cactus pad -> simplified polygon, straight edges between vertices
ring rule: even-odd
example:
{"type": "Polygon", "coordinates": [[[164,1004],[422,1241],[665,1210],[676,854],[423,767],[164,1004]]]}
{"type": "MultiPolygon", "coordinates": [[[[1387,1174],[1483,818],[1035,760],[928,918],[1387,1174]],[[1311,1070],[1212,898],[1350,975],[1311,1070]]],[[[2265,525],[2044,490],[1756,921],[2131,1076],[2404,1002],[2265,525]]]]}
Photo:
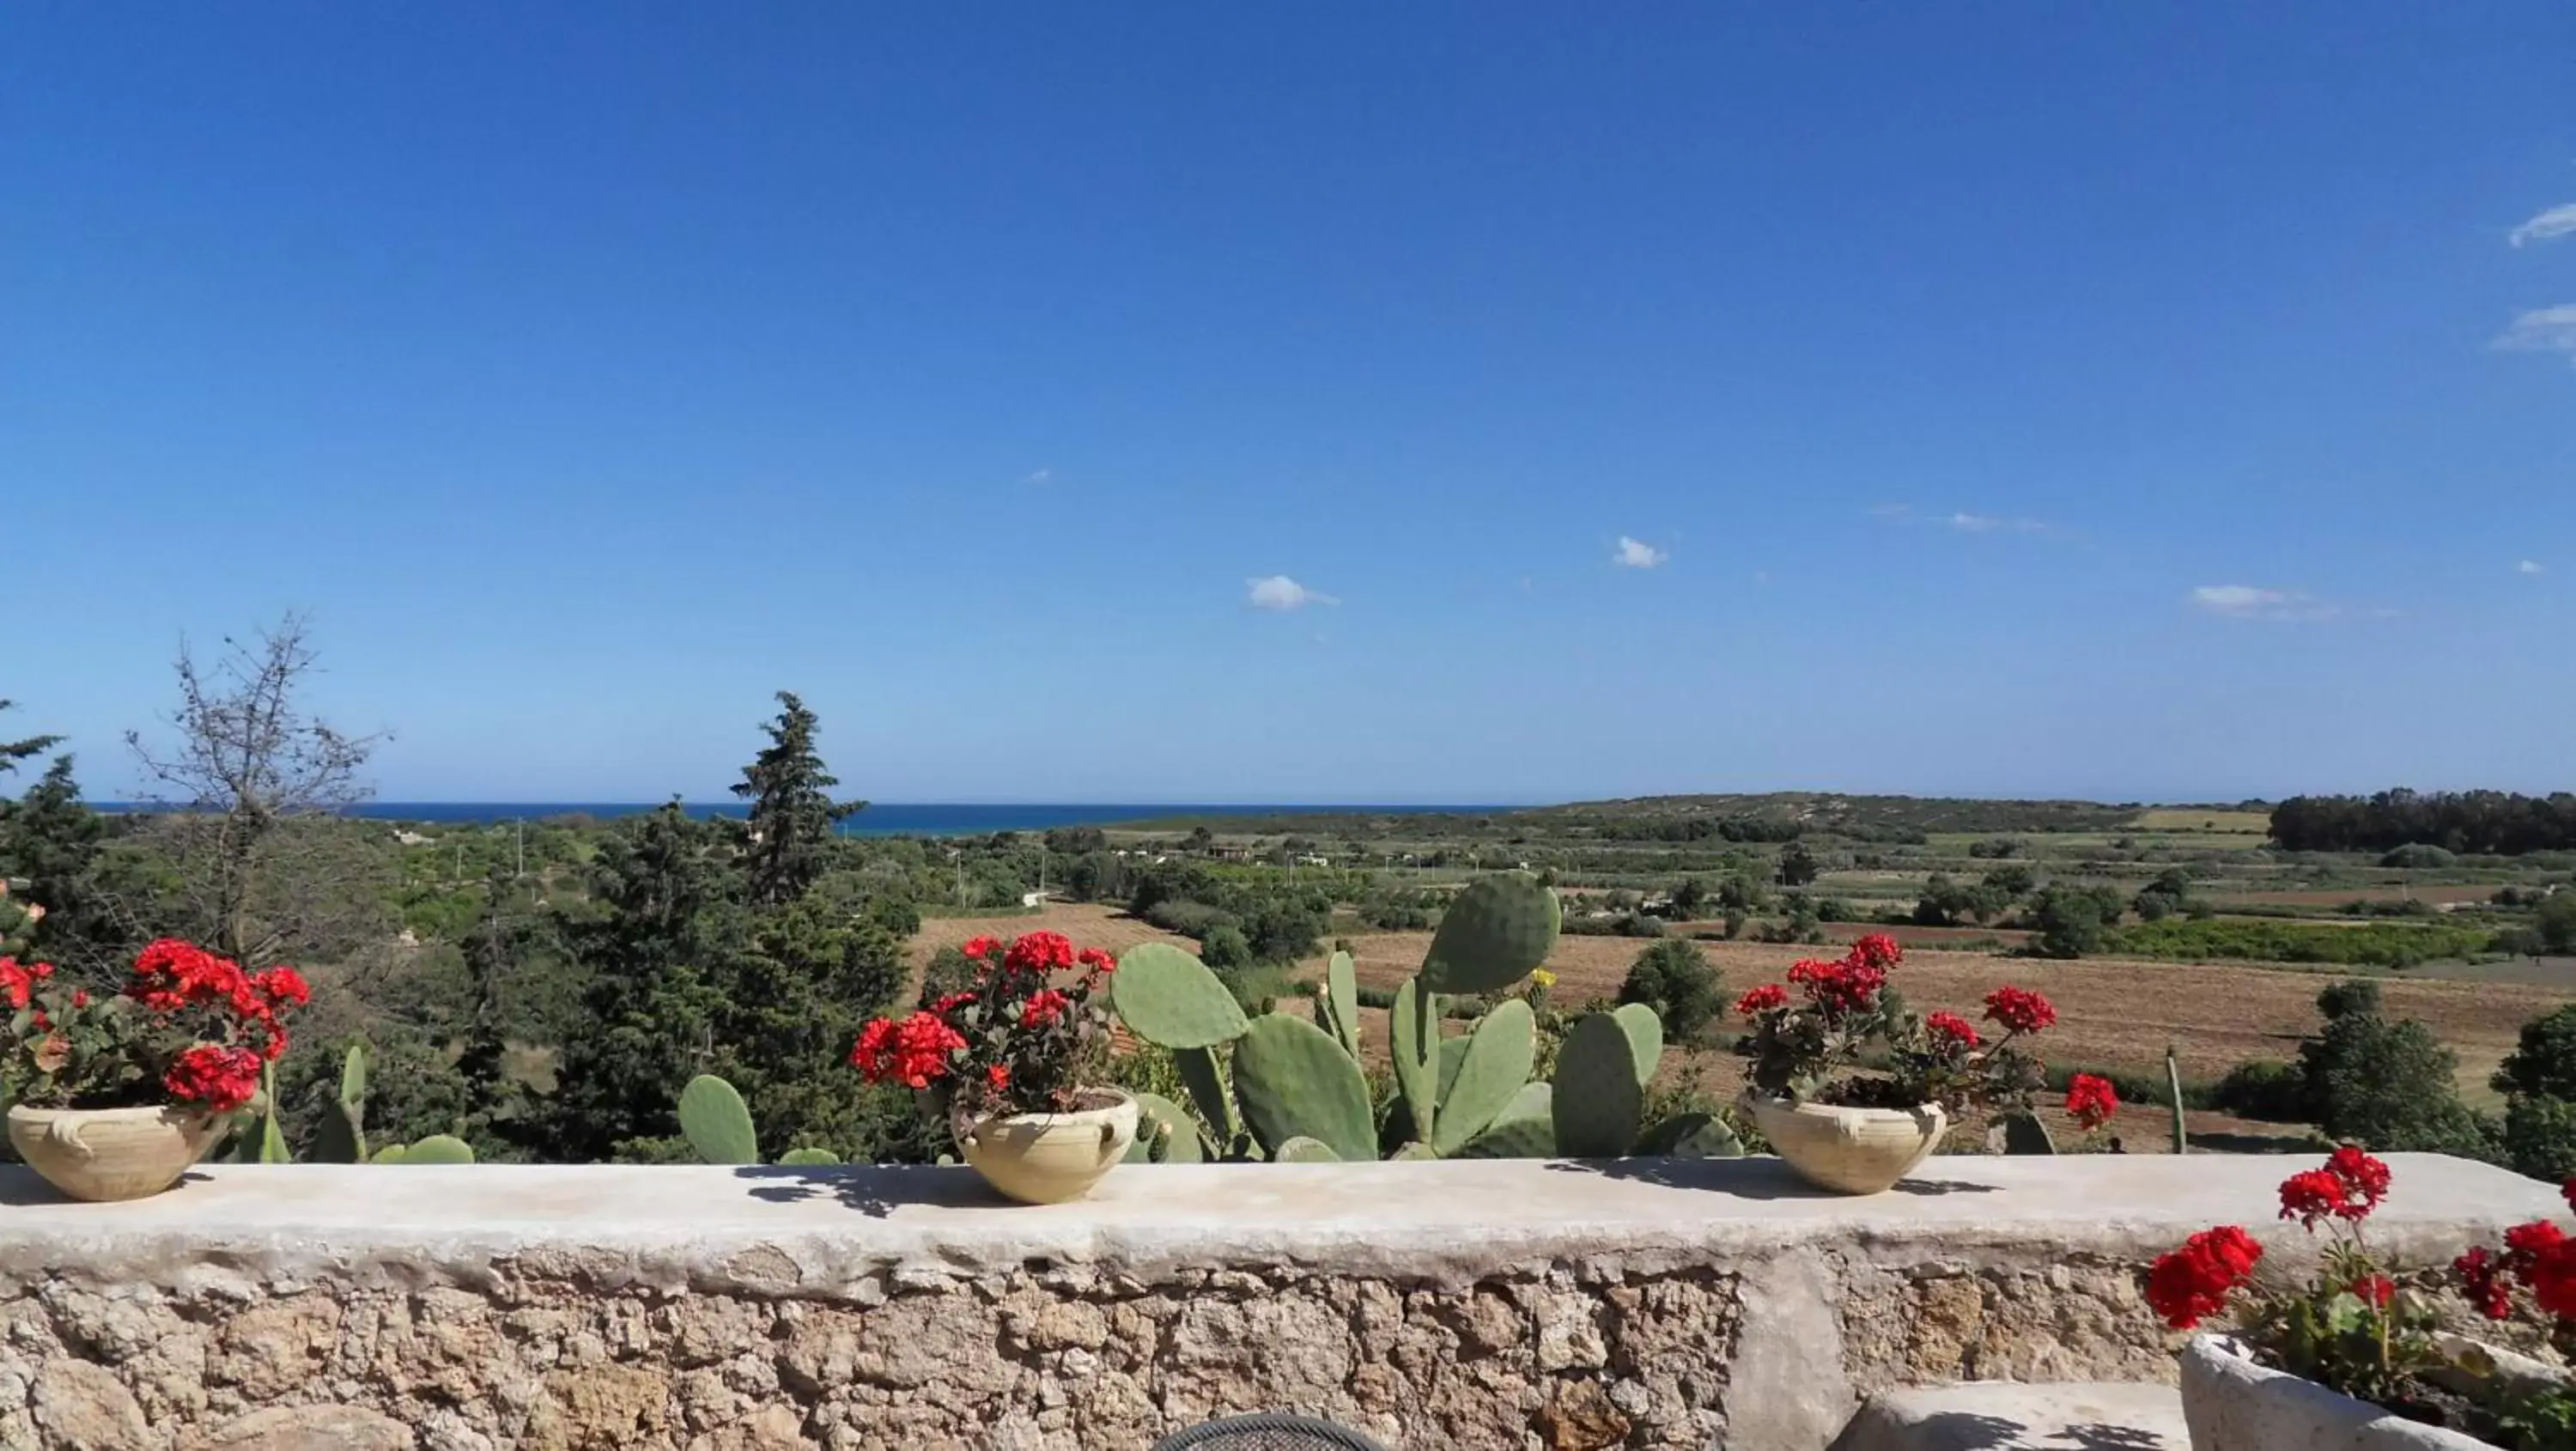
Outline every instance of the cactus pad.
{"type": "Polygon", "coordinates": [[[1136,1137],[1124,1161],[1130,1163],[1197,1163],[1203,1158],[1198,1127],[1187,1111],[1168,1098],[1149,1092],[1133,1092],[1140,1113],[1136,1137]]]}
{"type": "Polygon", "coordinates": [[[838,1165],[843,1162],[839,1155],[829,1149],[806,1147],[791,1150],[781,1156],[777,1162],[783,1166],[821,1166],[838,1165]]]}
{"type": "Polygon", "coordinates": [[[1274,1162],[1290,1163],[1342,1162],[1341,1158],[1329,1145],[1310,1137],[1298,1136],[1291,1138],[1281,1145],[1274,1156],[1274,1162]]]}
{"type": "Polygon", "coordinates": [[[1725,1121],[1705,1113],[1685,1113],[1663,1121],[1647,1131],[1639,1140],[1636,1152],[1641,1156],[1682,1159],[1742,1158],[1744,1151],[1741,1141],[1725,1121]]]}
{"type": "Polygon", "coordinates": [[[1428,1140],[1436,1126],[1438,1093],[1439,1005],[1418,976],[1409,979],[1398,988],[1390,1020],[1391,1055],[1393,1070],[1414,1137],[1428,1140]]]}
{"type": "Polygon", "coordinates": [[[1319,1006],[1329,1011],[1335,1035],[1355,1061],[1362,1055],[1359,1034],[1359,1009],[1354,962],[1349,952],[1336,951],[1327,963],[1323,992],[1318,997],[1319,1006]]]}
{"type": "Polygon", "coordinates": [[[1111,978],[1111,999],[1119,1017],[1140,1039],[1175,1050],[1212,1047],[1239,1038],[1249,1025],[1246,1016],[1230,991],[1199,959],[1169,944],[1148,942],[1129,948],[1111,978]]]}
{"type": "Polygon", "coordinates": [[[1365,1161],[1376,1157],[1376,1128],[1369,1090],[1361,1069],[1332,1037],[1300,1018],[1270,1013],[1254,1021],[1233,1049],[1234,1089],[1244,1118],[1260,1141],[1274,1150],[1300,1136],[1320,1140],[1344,1160],[1365,1161]]]}
{"type": "Polygon", "coordinates": [[[460,1139],[444,1134],[429,1136],[409,1146],[395,1162],[407,1166],[468,1165],[476,1162],[472,1147],[460,1139]]]}
{"type": "Polygon", "coordinates": [[[703,1163],[726,1165],[761,1163],[754,1127],[741,1094],[724,1078],[703,1074],[689,1080],[678,1099],[678,1117],[685,1138],[703,1163]]]}
{"type": "Polygon", "coordinates": [[[1429,991],[1440,993],[1491,993],[1507,988],[1543,963],[1557,941],[1562,913],[1554,893],[1526,873],[1507,873],[1480,878],[1460,893],[1445,912],[1418,977],[1429,991]]]}
{"type": "Polygon", "coordinates": [[[1659,1065],[1663,1042],[1663,1026],[1654,1008],[1641,1003],[1620,1005],[1611,1014],[1629,1037],[1638,1068],[1638,1080],[1641,1088],[1649,1086],[1659,1065]]]}
{"type": "Polygon", "coordinates": [[[1479,1022],[1470,1038],[1444,1041],[1441,1107],[1432,1146],[1441,1154],[1455,1154],[1493,1121],[1529,1081],[1536,1054],[1535,1016],[1527,1002],[1514,997],[1498,1005],[1479,1022]],[[1449,1068],[1449,1044],[1465,1043],[1457,1068],[1449,1068]]]}
{"type": "Polygon", "coordinates": [[[1557,1064],[1552,1109],[1557,1150],[1566,1157],[1613,1158],[1629,1155],[1638,1140],[1643,1099],[1634,1040],[1626,1025],[1612,1013],[1593,1013],[1578,1021],[1566,1037],[1557,1064]]]}
{"type": "Polygon", "coordinates": [[[1552,1157],[1556,1153],[1552,1111],[1553,1088],[1547,1082],[1527,1083],[1485,1131],[1467,1144],[1458,1157],[1495,1159],[1552,1157]]]}

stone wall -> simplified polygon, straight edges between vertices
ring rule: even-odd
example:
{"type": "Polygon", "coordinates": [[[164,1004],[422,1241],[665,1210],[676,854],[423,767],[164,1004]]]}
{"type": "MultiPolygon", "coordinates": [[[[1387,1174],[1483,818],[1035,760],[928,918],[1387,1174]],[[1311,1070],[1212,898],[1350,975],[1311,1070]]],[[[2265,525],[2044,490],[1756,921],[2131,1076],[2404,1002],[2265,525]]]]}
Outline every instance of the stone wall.
{"type": "MultiPolygon", "coordinates": [[[[2137,1294],[2144,1260],[2210,1222],[2247,1222],[2288,1253],[2300,1237],[2265,1221],[2282,1160],[1939,1159],[1910,1190],[1858,1201],[1811,1195],[1770,1160],[1684,1166],[1515,1163],[1127,1168],[1084,1204],[1038,1209],[998,1205],[962,1170],[216,1167],[160,1199],[124,1206],[61,1205],[20,1169],[0,1174],[0,1448],[415,1451],[940,1447],[1131,1448],[1230,1410],[1305,1409],[1374,1433],[1391,1447],[1823,1447],[1871,1389],[1949,1379],[2171,1379],[2171,1347],[2137,1294]]],[[[2374,1226],[2393,1247],[2427,1260],[2557,1203],[2547,1188],[2457,1160],[2399,1156],[2396,1193],[2374,1226]]]]}

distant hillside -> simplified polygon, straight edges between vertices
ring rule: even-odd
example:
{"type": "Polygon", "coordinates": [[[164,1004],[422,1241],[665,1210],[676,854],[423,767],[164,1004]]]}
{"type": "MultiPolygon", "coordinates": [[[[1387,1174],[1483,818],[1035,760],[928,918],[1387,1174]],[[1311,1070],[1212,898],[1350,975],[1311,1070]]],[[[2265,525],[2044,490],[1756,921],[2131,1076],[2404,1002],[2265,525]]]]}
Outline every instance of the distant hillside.
{"type": "Polygon", "coordinates": [[[2131,823],[2145,807],[2140,803],[2104,803],[2063,800],[2005,800],[1800,792],[1664,796],[1567,804],[1517,813],[1518,818],[1545,822],[1554,830],[1594,825],[1616,832],[1642,822],[1734,822],[1798,828],[1808,832],[1867,835],[1895,832],[1948,833],[2067,832],[2114,830],[2131,823]]]}

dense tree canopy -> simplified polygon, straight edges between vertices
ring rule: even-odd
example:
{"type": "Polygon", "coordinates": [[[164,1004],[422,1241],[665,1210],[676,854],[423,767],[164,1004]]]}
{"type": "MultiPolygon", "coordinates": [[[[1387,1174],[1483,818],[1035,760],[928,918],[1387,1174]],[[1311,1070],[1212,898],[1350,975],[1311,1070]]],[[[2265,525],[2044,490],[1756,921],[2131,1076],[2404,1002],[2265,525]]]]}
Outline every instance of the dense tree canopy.
{"type": "Polygon", "coordinates": [[[2491,791],[2420,793],[2395,789],[2368,797],[2350,796],[2293,797],[2280,803],[2271,814],[2270,836],[2285,850],[2327,852],[2388,851],[2412,844],[2435,846],[2451,852],[2507,855],[2576,848],[2576,792],[2534,797],[2491,791]]]}

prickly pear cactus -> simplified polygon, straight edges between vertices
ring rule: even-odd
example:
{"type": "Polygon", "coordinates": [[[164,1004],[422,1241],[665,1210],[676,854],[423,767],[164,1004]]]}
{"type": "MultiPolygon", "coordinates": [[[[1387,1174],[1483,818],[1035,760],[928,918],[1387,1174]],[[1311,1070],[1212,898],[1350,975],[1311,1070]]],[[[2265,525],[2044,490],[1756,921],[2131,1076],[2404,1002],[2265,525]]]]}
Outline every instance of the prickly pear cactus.
{"type": "Polygon", "coordinates": [[[1399,987],[1390,1018],[1391,1057],[1393,1069],[1413,1139],[1431,1142],[1437,1123],[1440,1046],[1440,1007],[1436,996],[1428,991],[1417,975],[1399,987]]]}
{"type": "Polygon", "coordinates": [[[1359,1067],[1331,1036],[1300,1018],[1269,1013],[1254,1020],[1233,1048],[1234,1089],[1243,1117],[1258,1139],[1273,1150],[1299,1136],[1320,1140],[1344,1160],[1374,1160],[1376,1153],[1376,1128],[1368,1086],[1359,1067]]]}
{"type": "Polygon", "coordinates": [[[1313,1138],[1298,1136],[1290,1139],[1281,1145],[1272,1158],[1275,1163],[1303,1163],[1342,1162],[1341,1157],[1328,1145],[1313,1138]]]}
{"type": "Polygon", "coordinates": [[[701,1074],[687,1082],[678,1101],[678,1116],[685,1138],[702,1163],[740,1165],[761,1163],[753,1123],[740,1093],[722,1077],[701,1074]]]}
{"type": "Polygon", "coordinates": [[[1642,1156],[1690,1159],[1732,1158],[1744,1156],[1741,1140],[1724,1121],[1706,1113],[1686,1113],[1666,1120],[1650,1129],[1640,1138],[1636,1152],[1642,1156]]]}
{"type": "Polygon", "coordinates": [[[460,1139],[447,1135],[432,1135],[408,1146],[392,1145],[378,1151],[369,1162],[375,1165],[404,1166],[468,1165],[477,1162],[471,1147],[460,1139]]]}
{"type": "Polygon", "coordinates": [[[1634,1148],[1640,1131],[1643,1097],[1634,1038],[1626,1025],[1612,1013],[1593,1013],[1578,1021],[1567,1036],[1558,1060],[1552,1105],[1556,1147],[1565,1157],[1608,1158],[1627,1156],[1634,1148]]]}
{"type": "Polygon", "coordinates": [[[781,1156],[777,1162],[783,1166],[823,1166],[838,1165],[843,1162],[839,1155],[829,1149],[806,1147],[791,1150],[781,1156]]]}
{"type": "Polygon", "coordinates": [[[1233,995],[1199,959],[1165,943],[1144,943],[1128,949],[1111,979],[1111,999],[1119,1018],[1140,1038],[1171,1050],[1202,1049],[1233,1041],[1245,1032],[1249,1022],[1233,995]]]}
{"type": "Polygon", "coordinates": [[[1555,945],[1561,925],[1561,909],[1553,892],[1526,873],[1506,873],[1479,878],[1460,893],[1445,912],[1418,977],[1431,993],[1466,994],[1497,992],[1511,985],[1542,964],[1555,945]]]}
{"type": "Polygon", "coordinates": [[[334,1112],[323,1116],[315,1137],[312,1155],[317,1162],[351,1164],[368,1162],[368,1148],[364,1132],[364,1113],[370,1057],[365,1043],[354,1043],[345,1051],[340,1091],[334,1112]]]}
{"type": "Polygon", "coordinates": [[[1546,1082],[1527,1083],[1490,1125],[1463,1148],[1460,1158],[1552,1158],[1557,1151],[1553,1121],[1553,1088],[1546,1082]]]}
{"type": "Polygon", "coordinates": [[[1651,1007],[1641,1003],[1620,1005],[1610,1014],[1630,1039],[1641,1088],[1650,1086],[1659,1065],[1663,1042],[1663,1028],[1658,1014],[1651,1007]]]}
{"type": "Polygon", "coordinates": [[[1181,1106],[1160,1094],[1140,1091],[1133,1093],[1139,1108],[1139,1129],[1124,1161],[1130,1163],[1194,1163],[1203,1161],[1202,1146],[1197,1125],[1181,1106]]]}
{"type": "Polygon", "coordinates": [[[1355,1061],[1360,1060],[1359,1011],[1354,961],[1348,952],[1336,951],[1328,961],[1323,992],[1318,999],[1319,1007],[1328,1012],[1335,1035],[1355,1061]]]}
{"type": "Polygon", "coordinates": [[[1432,1145],[1443,1156],[1457,1153],[1478,1134],[1484,1131],[1529,1081],[1536,1054],[1535,1016],[1525,1000],[1507,999],[1483,1016],[1468,1039],[1443,1042],[1444,1081],[1440,1091],[1440,1110],[1432,1145]],[[1457,1067],[1448,1069],[1448,1043],[1463,1041],[1466,1046],[1457,1056],[1457,1067]]]}

